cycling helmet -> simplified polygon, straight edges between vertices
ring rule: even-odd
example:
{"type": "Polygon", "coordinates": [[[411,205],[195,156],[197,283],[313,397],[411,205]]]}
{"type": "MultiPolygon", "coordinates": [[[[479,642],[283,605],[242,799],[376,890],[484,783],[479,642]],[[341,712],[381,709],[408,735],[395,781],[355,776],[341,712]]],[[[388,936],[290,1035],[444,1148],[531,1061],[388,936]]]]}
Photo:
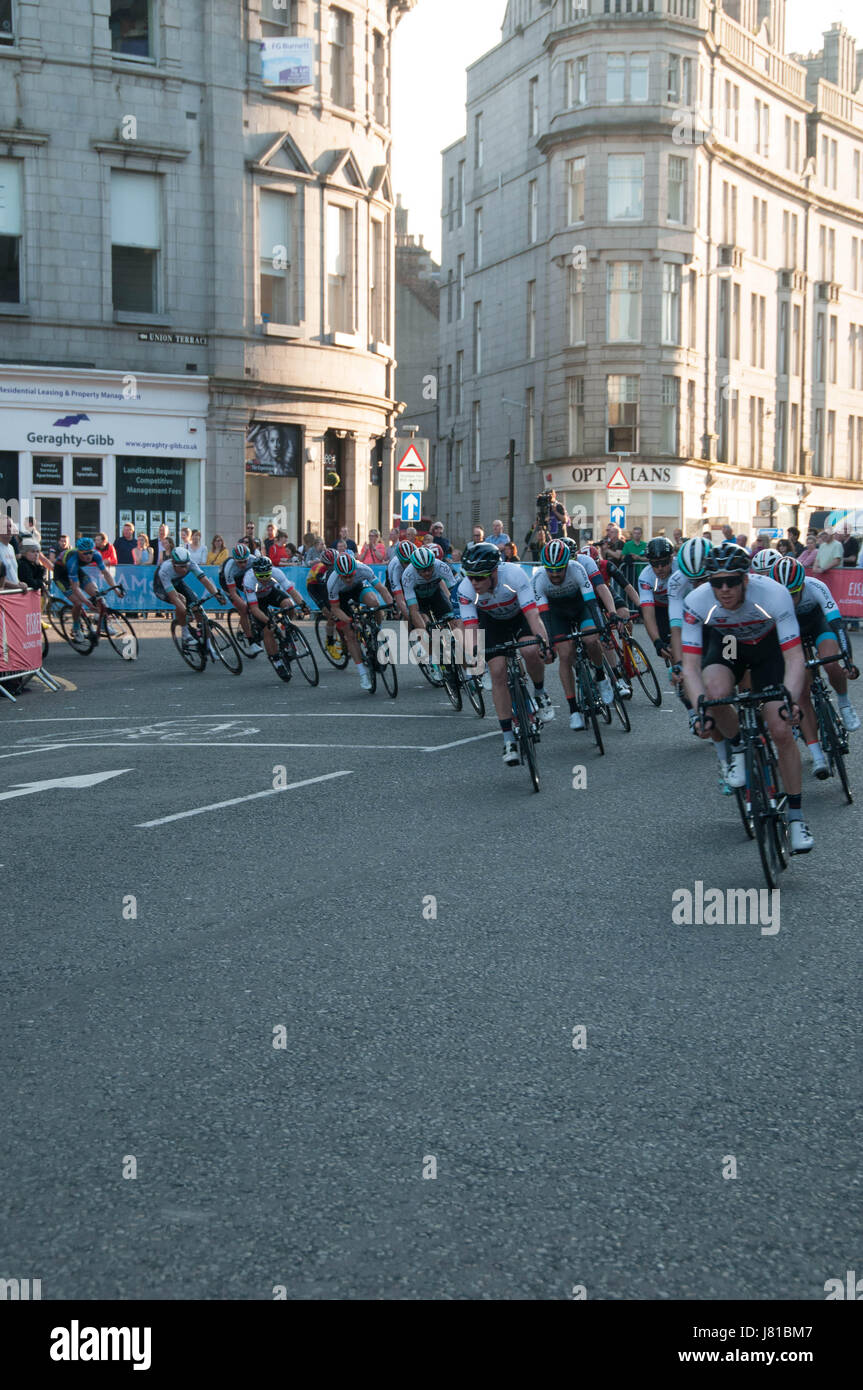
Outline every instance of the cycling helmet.
{"type": "Polygon", "coordinates": [[[745,548],[732,542],[726,542],[711,550],[705,561],[705,571],[708,575],[737,572],[749,572],[750,558],[745,548]]]}
{"type": "Polygon", "coordinates": [[[499,566],[501,557],[498,547],[488,542],[472,543],[465,551],[462,560],[462,569],[467,576],[486,577],[492,575],[499,566]]]}
{"type": "Polygon", "coordinates": [[[571,559],[576,559],[579,553],[578,544],[573,538],[564,538],[562,543],[567,546],[571,559]]]}
{"type": "Polygon", "coordinates": [[[410,558],[410,563],[418,570],[424,570],[434,566],[435,558],[429,547],[423,546],[415,549],[410,558]]]}
{"type": "Polygon", "coordinates": [[[80,552],[86,553],[94,551],[95,547],[94,541],[92,539],[85,537],[80,537],[77,542],[77,550],[80,552]]]}
{"type": "Polygon", "coordinates": [[[188,549],[184,546],[174,547],[171,553],[171,559],[174,564],[181,565],[186,565],[192,562],[188,549]]]}
{"type": "Polygon", "coordinates": [[[244,543],[239,543],[233,547],[231,554],[233,559],[241,563],[248,559],[251,553],[249,546],[244,543]]]}
{"type": "Polygon", "coordinates": [[[751,558],[751,569],[754,571],[769,571],[782,557],[781,553],[774,549],[770,548],[764,548],[751,558]]]}
{"type": "Polygon", "coordinates": [[[669,562],[673,559],[674,548],[671,542],[665,537],[658,537],[650,540],[647,544],[645,554],[649,562],[669,562]]]}
{"type": "Polygon", "coordinates": [[[686,578],[691,580],[702,578],[706,572],[705,563],[713,548],[712,543],[708,540],[701,538],[693,538],[684,542],[678,553],[678,562],[679,568],[686,578]]]}
{"type": "Polygon", "coordinates": [[[407,540],[399,542],[396,547],[396,554],[399,560],[404,564],[408,563],[416,547],[414,543],[407,540]]]}
{"type": "Polygon", "coordinates": [[[557,570],[564,569],[570,561],[571,555],[568,547],[560,539],[555,539],[546,544],[541,553],[540,562],[546,570],[557,570]]]}
{"type": "Polygon", "coordinates": [[[436,560],[444,561],[444,554],[443,547],[434,542],[428,542],[426,547],[432,554],[436,560]]]}
{"type": "Polygon", "coordinates": [[[589,544],[584,546],[579,553],[588,556],[598,563],[601,558],[600,552],[596,546],[595,546],[589,544]]]}
{"type": "Polygon", "coordinates": [[[793,594],[802,590],[806,577],[803,565],[794,556],[785,556],[780,558],[772,570],[769,577],[783,585],[793,594]]]}
{"type": "Polygon", "coordinates": [[[273,568],[272,563],[267,557],[261,556],[257,556],[252,563],[252,570],[255,575],[262,578],[269,577],[272,573],[273,568]]]}
{"type": "Polygon", "coordinates": [[[337,555],[335,565],[336,570],[344,576],[348,576],[354,573],[357,567],[357,562],[352,552],[347,551],[337,555]]]}
{"type": "Polygon", "coordinates": [[[335,564],[336,556],[336,551],[331,548],[325,548],[320,557],[321,562],[330,568],[335,564]]]}

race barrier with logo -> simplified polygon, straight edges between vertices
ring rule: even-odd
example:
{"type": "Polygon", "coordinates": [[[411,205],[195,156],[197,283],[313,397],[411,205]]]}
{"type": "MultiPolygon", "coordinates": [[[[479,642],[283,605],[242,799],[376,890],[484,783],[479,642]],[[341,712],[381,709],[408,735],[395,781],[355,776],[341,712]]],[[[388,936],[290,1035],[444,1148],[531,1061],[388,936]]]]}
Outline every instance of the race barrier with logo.
{"type": "Polygon", "coordinates": [[[863,568],[839,569],[835,568],[823,574],[817,574],[813,569],[807,569],[807,575],[822,580],[828,588],[837,604],[843,617],[852,620],[863,621],[863,568]]]}
{"type": "Polygon", "coordinates": [[[25,675],[39,671],[42,665],[42,632],[40,602],[38,592],[2,590],[0,594],[0,677],[25,675]]]}

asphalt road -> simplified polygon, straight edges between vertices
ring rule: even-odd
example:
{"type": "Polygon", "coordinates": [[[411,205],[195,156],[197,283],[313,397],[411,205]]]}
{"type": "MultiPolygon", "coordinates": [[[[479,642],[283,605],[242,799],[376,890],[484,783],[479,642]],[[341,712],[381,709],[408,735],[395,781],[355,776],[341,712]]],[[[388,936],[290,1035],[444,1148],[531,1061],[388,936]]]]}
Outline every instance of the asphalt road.
{"type": "MultiPolygon", "coordinates": [[[[124,663],[104,645],[86,660],[53,641],[48,669],[75,687],[52,695],[32,688],[0,712],[3,1120],[0,1156],[1,1277],[42,1278],[42,1298],[270,1299],[281,1284],[290,1298],[567,1299],[580,1284],[590,1299],[824,1299],[824,1282],[859,1266],[859,1072],[860,806],[845,807],[837,783],[805,783],[816,851],[793,861],[782,882],[780,931],[764,935],[758,925],[675,925],[671,915],[675,889],[763,887],[756,847],[743,837],[733,800],[718,793],[713,753],[688,735],[679,708],[632,699],[633,734],[610,728],[605,759],[568,726],[556,674],[549,679],[559,716],[542,737],[542,793],[533,795],[525,769],[504,767],[496,725],[453,710],[410,668],[398,701],[361,694],[355,674],[323,670],[320,688],[280,684],[262,657],[236,679],[217,668],[196,676],[179,662],[162,623],[148,622],[137,664],[124,663]],[[103,772],[119,774],[93,786],[6,794],[25,784],[103,772]],[[265,796],[280,765],[293,789],[265,796]],[[587,788],[573,787],[573,766],[586,767],[587,788]]],[[[863,799],[863,729],[852,737],[851,775],[863,799]]]]}

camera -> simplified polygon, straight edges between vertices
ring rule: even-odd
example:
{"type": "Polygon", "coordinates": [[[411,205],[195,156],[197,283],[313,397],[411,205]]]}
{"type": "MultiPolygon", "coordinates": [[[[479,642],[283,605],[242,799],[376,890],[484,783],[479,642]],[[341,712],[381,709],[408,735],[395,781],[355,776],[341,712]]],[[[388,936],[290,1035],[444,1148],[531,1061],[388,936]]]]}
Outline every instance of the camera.
{"type": "Polygon", "coordinates": [[[546,491],[537,496],[536,501],[537,519],[544,524],[548,519],[550,512],[552,501],[552,491],[546,491]]]}

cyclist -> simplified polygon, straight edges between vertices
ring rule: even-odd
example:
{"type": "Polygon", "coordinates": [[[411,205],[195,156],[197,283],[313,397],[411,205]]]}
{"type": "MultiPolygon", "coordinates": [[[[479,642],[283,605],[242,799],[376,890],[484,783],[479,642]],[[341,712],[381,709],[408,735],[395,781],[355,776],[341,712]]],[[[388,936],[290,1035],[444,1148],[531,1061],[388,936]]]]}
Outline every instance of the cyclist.
{"type": "MultiPolygon", "coordinates": [[[[785,684],[798,720],[806,675],[799,627],[790,595],[784,587],[764,575],[749,573],[749,554],[741,547],[728,542],[711,551],[705,561],[708,583],[690,593],[684,601],[682,652],[686,693],[696,707],[701,697],[727,699],[747,672],[754,692],[785,684]]],[[[781,717],[782,705],[774,700],[764,706],[765,719],[776,750],[788,802],[789,834],[792,854],[809,852],[815,843],[802,814],[802,776],[800,756],[790,723],[781,717]]],[[[740,739],[738,715],[731,707],[720,707],[709,713],[720,735],[730,742],[729,755],[722,775],[732,788],[742,788],[746,781],[745,756],[740,739]]],[[[713,736],[697,718],[694,732],[703,739],[713,736]]]]}
{"type": "Polygon", "coordinates": [[[348,552],[337,554],[335,564],[327,582],[327,590],[332,613],[351,657],[358,669],[361,689],[371,690],[371,681],[350,616],[351,605],[360,604],[374,610],[390,605],[393,599],[387,587],[378,580],[370,567],[359,562],[352,553],[348,552]]]}
{"type": "Polygon", "coordinates": [[[614,694],[611,684],[604,672],[602,648],[598,636],[599,615],[593,586],[583,566],[571,558],[570,550],[562,540],[556,539],[546,544],[540,555],[541,568],[534,573],[533,586],[540,612],[553,646],[560,658],[560,679],[570,712],[570,729],[580,730],[585,728],[584,715],[579,709],[576,695],[573,664],[573,641],[563,639],[577,628],[583,634],[583,644],[593,667],[600,695],[606,706],[613,702],[614,694]]]}
{"type": "MultiPolygon", "coordinates": [[[[819,659],[851,655],[841,614],[829,589],[820,579],[806,576],[804,568],[795,557],[780,557],[771,573],[774,580],[789,590],[794,604],[803,643],[816,650],[819,659]]],[[[817,722],[810,698],[811,676],[807,671],[807,680],[801,703],[803,713],[802,728],[812,759],[814,776],[822,780],[829,776],[829,768],[818,738],[817,722]]],[[[860,727],[860,718],[852,706],[848,694],[848,676],[837,660],[824,668],[836,694],[841,718],[847,731],[854,731],[860,727]]]]}
{"type": "Polygon", "coordinates": [[[238,614],[241,626],[247,641],[250,653],[257,654],[263,649],[252,630],[248,614],[248,606],[243,587],[244,576],[251,565],[254,557],[248,545],[242,542],[234,546],[230,554],[221,567],[218,578],[219,585],[238,614]]]}
{"type": "Polygon", "coordinates": [[[327,590],[327,582],[336,560],[336,552],[331,548],[325,548],[319,558],[315,559],[309,569],[306,582],[307,592],[317,606],[326,616],[326,634],[325,641],[326,649],[331,658],[338,660],[341,656],[341,649],[335,640],[336,623],[332,613],[327,590]]]}
{"type": "MultiPolygon", "coordinates": [[[[476,662],[474,635],[477,628],[481,629],[488,646],[495,646],[532,634],[540,639],[547,663],[553,659],[544,624],[539,614],[533,589],[524,570],[517,564],[502,561],[499,547],[489,542],[477,542],[468,546],[463,555],[462,568],[465,576],[458,588],[460,613],[466,632],[466,664],[471,668],[476,662]]],[[[491,676],[493,698],[504,741],[503,761],[508,765],[518,765],[519,756],[512,732],[512,706],[506,679],[506,662],[502,655],[489,659],[488,668],[491,676]]],[[[530,646],[521,651],[533,682],[540,718],[546,722],[555,716],[544,686],[544,665],[536,647],[530,646]]]]}
{"type": "Polygon", "coordinates": [[[198,564],[192,560],[187,548],[182,546],[173,548],[169,557],[157,567],[153,580],[153,589],[156,596],[174,607],[177,621],[182,625],[182,638],[185,645],[194,640],[187,624],[187,607],[200,602],[199,597],[187,587],[184,581],[190,573],[194,574],[208,592],[223,606],[226,602],[225,597],[204,573],[198,564]]]}
{"type": "Polygon", "coordinates": [[[461,625],[457,614],[453,610],[450,592],[455,584],[455,576],[449,565],[440,558],[435,557],[431,547],[423,546],[415,548],[402,575],[403,597],[408,610],[410,620],[414,627],[428,630],[428,614],[452,627],[461,625]]]}
{"type": "Polygon", "coordinates": [[[275,608],[284,611],[298,609],[300,616],[307,615],[308,609],[301,594],[280,569],[274,568],[271,561],[263,555],[256,555],[242,580],[250,614],[260,626],[267,655],[280,678],[286,682],[291,679],[290,669],[283,663],[277,640],[269,621],[269,610],[275,608]]]}
{"type": "Polygon", "coordinates": [[[664,537],[656,537],[648,542],[645,553],[648,563],[643,567],[638,580],[640,606],[646,632],[659,656],[670,661],[672,657],[670,630],[668,589],[674,558],[674,549],[672,543],[664,537]]]}
{"type": "MultiPolygon", "coordinates": [[[[617,618],[621,623],[630,623],[632,615],[627,605],[616,601],[599,565],[600,552],[593,546],[588,544],[579,551],[575,542],[570,539],[563,542],[570,550],[572,558],[585,569],[597,596],[611,619],[617,618]]],[[[623,698],[631,697],[632,691],[621,664],[617,649],[607,638],[605,625],[601,623],[602,642],[606,657],[615,674],[615,684],[617,692],[623,698]]],[[[622,586],[629,600],[636,609],[639,603],[639,596],[622,571],[612,561],[604,561],[610,579],[622,586]]]]}
{"type": "MultiPolygon", "coordinates": [[[[683,604],[685,598],[707,578],[706,561],[713,548],[711,540],[699,537],[684,541],[677,554],[677,567],[668,578],[666,589],[668,604],[668,618],[670,629],[671,663],[671,677],[680,698],[689,715],[690,728],[694,725],[695,713],[683,687],[682,646],[683,604]]],[[[723,756],[724,744],[723,740],[715,744],[721,766],[726,760],[723,756]]],[[[722,783],[722,787],[731,794],[733,790],[722,783]]]]}
{"type": "Polygon", "coordinates": [[[391,591],[397,609],[404,620],[409,621],[408,609],[404,598],[403,587],[403,576],[405,568],[410,562],[411,556],[416,549],[415,543],[409,540],[405,540],[398,543],[394,553],[388,564],[386,578],[387,587],[391,591]]]}
{"type": "Polygon", "coordinates": [[[105,564],[92,539],[81,536],[74,548],[65,549],[55,562],[53,577],[62,593],[70,598],[73,609],[73,631],[80,632],[80,619],[86,596],[95,599],[100,592],[95,573],[86,574],[85,570],[91,567],[107,577],[105,564]]]}
{"type": "Polygon", "coordinates": [[[764,548],[751,557],[750,567],[753,572],[766,573],[769,575],[773,566],[783,558],[780,552],[772,548],[764,548]]]}

